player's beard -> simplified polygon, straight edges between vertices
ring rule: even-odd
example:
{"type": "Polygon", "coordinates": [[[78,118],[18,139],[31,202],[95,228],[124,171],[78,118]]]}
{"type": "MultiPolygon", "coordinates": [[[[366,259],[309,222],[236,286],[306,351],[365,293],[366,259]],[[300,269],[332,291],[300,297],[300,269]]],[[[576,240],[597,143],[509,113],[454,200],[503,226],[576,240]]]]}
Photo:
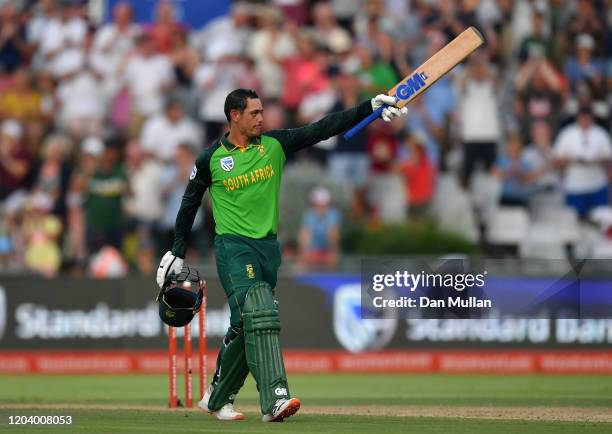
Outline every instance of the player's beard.
{"type": "Polygon", "coordinates": [[[263,129],[258,129],[254,127],[249,131],[250,132],[246,135],[250,138],[248,139],[258,139],[261,137],[263,129]]]}
{"type": "Polygon", "coordinates": [[[261,135],[263,130],[257,130],[254,126],[249,128],[245,128],[241,131],[243,135],[245,135],[249,140],[249,141],[256,138],[259,139],[261,135]]]}

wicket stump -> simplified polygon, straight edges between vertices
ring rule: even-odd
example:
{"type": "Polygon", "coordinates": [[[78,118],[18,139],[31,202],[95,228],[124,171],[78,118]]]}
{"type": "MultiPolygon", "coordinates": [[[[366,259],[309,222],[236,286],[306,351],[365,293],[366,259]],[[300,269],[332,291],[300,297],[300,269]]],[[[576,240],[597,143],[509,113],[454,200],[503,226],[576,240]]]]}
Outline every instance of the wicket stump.
{"type": "MultiPolygon", "coordinates": [[[[185,399],[184,404],[178,399],[177,392],[177,349],[176,328],[169,326],[169,334],[169,388],[170,392],[169,403],[170,408],[182,407],[193,408],[193,361],[192,355],[193,351],[192,338],[192,331],[191,324],[187,324],[184,328],[183,348],[184,358],[185,390],[185,399]]],[[[204,290],[202,302],[200,310],[198,314],[198,362],[200,394],[200,399],[204,394],[207,382],[206,373],[207,366],[206,347],[206,332],[205,328],[207,287],[206,282],[203,283],[204,290]]]]}

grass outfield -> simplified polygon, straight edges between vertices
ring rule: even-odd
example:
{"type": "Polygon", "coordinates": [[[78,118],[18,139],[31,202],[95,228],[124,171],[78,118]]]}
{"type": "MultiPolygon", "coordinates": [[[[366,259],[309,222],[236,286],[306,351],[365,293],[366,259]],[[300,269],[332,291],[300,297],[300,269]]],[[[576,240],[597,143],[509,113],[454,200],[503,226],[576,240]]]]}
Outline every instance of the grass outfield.
{"type": "Polygon", "coordinates": [[[250,378],[236,403],[238,407],[247,411],[247,421],[234,423],[222,423],[199,411],[167,410],[168,378],[162,375],[90,376],[0,376],[0,432],[35,432],[192,433],[261,433],[275,432],[290,433],[398,433],[402,432],[427,433],[605,433],[612,432],[612,376],[557,376],[517,375],[499,376],[465,375],[318,375],[290,375],[292,394],[301,398],[303,405],[299,414],[283,423],[271,426],[260,422],[255,388],[250,378]],[[73,415],[73,426],[8,426],[8,415],[54,415],[73,415]]]}

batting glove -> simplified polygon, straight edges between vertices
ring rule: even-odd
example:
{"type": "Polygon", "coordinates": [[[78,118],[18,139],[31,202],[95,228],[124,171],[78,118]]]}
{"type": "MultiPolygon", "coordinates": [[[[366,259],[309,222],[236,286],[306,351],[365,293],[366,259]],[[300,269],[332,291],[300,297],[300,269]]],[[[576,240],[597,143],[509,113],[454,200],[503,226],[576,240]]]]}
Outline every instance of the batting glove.
{"type": "Polygon", "coordinates": [[[179,274],[183,268],[183,264],[184,260],[172,254],[172,252],[168,250],[163,257],[157,270],[156,281],[160,288],[162,287],[166,279],[170,273],[179,274]]]}
{"type": "Polygon", "coordinates": [[[391,122],[395,118],[400,117],[408,113],[408,108],[405,106],[401,108],[395,107],[397,100],[395,97],[384,94],[379,94],[372,99],[371,103],[373,111],[377,110],[377,109],[383,105],[387,105],[387,107],[383,110],[381,115],[382,119],[386,122],[391,122]]]}

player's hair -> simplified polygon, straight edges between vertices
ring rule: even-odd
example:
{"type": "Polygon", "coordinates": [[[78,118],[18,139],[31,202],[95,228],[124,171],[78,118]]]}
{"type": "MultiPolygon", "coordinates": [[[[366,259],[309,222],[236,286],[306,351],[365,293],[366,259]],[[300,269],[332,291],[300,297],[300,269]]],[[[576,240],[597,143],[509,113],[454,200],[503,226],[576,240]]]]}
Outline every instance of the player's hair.
{"type": "Polygon", "coordinates": [[[225,101],[224,108],[224,112],[229,123],[231,120],[230,114],[231,110],[238,110],[242,113],[246,108],[248,99],[258,99],[259,97],[257,93],[253,90],[249,89],[236,89],[228,94],[225,101]]]}

